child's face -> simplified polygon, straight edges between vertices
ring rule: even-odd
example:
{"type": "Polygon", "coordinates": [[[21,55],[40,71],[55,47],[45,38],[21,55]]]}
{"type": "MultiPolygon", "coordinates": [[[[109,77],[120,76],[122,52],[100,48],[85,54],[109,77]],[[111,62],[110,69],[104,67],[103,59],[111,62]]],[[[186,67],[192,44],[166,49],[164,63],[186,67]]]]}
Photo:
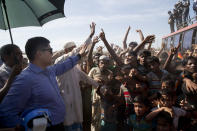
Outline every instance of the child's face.
{"type": "Polygon", "coordinates": [[[137,63],[137,57],[128,53],[126,53],[125,58],[126,56],[125,60],[125,64],[136,63],[137,63]]]}
{"type": "Polygon", "coordinates": [[[187,69],[193,73],[196,73],[197,71],[197,61],[193,60],[195,59],[190,59],[189,61],[188,59],[187,66],[186,64],[187,69]]]}
{"type": "Polygon", "coordinates": [[[137,116],[145,116],[143,115],[147,112],[148,108],[143,104],[139,103],[134,103],[134,107],[135,113],[137,116]]]}
{"type": "Polygon", "coordinates": [[[173,98],[166,95],[162,95],[161,102],[161,103],[163,107],[167,107],[171,108],[173,104],[174,100],[173,102],[173,98]]]}
{"type": "Polygon", "coordinates": [[[99,63],[99,68],[105,69],[107,65],[107,62],[103,60],[100,60],[99,63]]]}
{"type": "Polygon", "coordinates": [[[145,65],[147,62],[146,63],[147,57],[147,56],[142,55],[140,56],[139,57],[139,61],[141,65],[145,65]]]}
{"type": "Polygon", "coordinates": [[[171,127],[169,123],[165,122],[167,121],[162,118],[158,118],[157,123],[157,131],[171,131],[171,127]]]}
{"type": "Polygon", "coordinates": [[[150,62],[149,66],[152,71],[156,71],[160,70],[160,64],[155,62],[151,63],[150,62]]]}
{"type": "Polygon", "coordinates": [[[162,81],[162,85],[161,87],[162,91],[164,89],[171,89],[169,82],[164,81],[163,83],[162,81]]]}

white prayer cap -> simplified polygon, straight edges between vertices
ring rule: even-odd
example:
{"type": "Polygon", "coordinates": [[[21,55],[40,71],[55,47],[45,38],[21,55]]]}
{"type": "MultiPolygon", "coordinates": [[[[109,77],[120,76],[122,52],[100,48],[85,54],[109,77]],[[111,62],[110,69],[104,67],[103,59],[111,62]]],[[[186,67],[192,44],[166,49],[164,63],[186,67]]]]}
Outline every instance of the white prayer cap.
{"type": "Polygon", "coordinates": [[[110,59],[110,58],[104,55],[103,55],[99,57],[99,60],[105,60],[109,61],[110,59]]]}
{"type": "Polygon", "coordinates": [[[64,45],[64,49],[67,49],[75,46],[76,48],[76,44],[73,42],[68,42],[64,45]]]}

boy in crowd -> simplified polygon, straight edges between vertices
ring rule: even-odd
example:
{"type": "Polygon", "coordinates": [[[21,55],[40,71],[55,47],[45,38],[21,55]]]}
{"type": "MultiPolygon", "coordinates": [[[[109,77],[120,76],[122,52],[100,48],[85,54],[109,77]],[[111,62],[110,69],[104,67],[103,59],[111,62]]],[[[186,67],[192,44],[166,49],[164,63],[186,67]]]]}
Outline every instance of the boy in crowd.
{"type": "Polygon", "coordinates": [[[149,105],[150,107],[149,101],[145,98],[141,96],[136,96],[133,103],[134,104],[134,108],[135,114],[131,115],[130,116],[128,120],[128,123],[130,131],[151,131],[152,129],[152,123],[147,121],[146,118],[146,116],[149,112],[149,105]]]}
{"type": "Polygon", "coordinates": [[[121,99],[120,91],[120,87],[121,83],[115,79],[113,79],[105,85],[98,89],[97,92],[100,95],[101,99],[101,131],[105,131],[112,130],[114,131],[117,130],[117,109],[121,104],[123,101],[121,99]]]}

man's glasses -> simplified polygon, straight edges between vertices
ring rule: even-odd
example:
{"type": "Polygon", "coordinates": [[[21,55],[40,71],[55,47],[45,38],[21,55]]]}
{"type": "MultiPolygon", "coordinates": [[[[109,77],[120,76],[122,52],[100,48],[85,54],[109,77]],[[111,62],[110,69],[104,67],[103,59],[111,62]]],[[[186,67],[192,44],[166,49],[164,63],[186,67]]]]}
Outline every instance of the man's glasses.
{"type": "Polygon", "coordinates": [[[48,48],[46,49],[42,49],[42,51],[47,51],[51,53],[52,54],[53,53],[53,49],[52,48],[48,48]]]}

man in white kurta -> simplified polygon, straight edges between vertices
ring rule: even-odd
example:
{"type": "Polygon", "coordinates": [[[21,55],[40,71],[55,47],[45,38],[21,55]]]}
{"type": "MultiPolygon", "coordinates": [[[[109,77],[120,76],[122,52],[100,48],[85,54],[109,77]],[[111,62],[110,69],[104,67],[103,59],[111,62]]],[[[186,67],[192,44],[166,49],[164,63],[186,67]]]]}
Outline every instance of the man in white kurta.
{"type": "MultiPolygon", "coordinates": [[[[64,123],[65,127],[69,130],[74,127],[75,128],[76,126],[76,131],[77,131],[80,125],[82,124],[83,120],[82,103],[82,99],[80,87],[79,82],[82,81],[88,84],[93,85],[93,87],[97,87],[98,85],[98,83],[92,79],[90,77],[80,70],[79,70],[76,65],[75,67],[57,78],[62,97],[63,97],[66,107],[66,113],[64,123]]],[[[65,54],[62,56],[56,59],[55,63],[59,63],[63,61],[69,57],[69,56],[74,55],[77,51],[78,50],[73,50],[72,52],[65,54]]],[[[91,42],[91,41],[90,37],[86,42],[85,44],[90,44],[87,42],[91,42]]],[[[65,47],[69,47],[70,49],[70,45],[65,47]]],[[[66,49],[65,50],[66,52],[66,49]]]]}

